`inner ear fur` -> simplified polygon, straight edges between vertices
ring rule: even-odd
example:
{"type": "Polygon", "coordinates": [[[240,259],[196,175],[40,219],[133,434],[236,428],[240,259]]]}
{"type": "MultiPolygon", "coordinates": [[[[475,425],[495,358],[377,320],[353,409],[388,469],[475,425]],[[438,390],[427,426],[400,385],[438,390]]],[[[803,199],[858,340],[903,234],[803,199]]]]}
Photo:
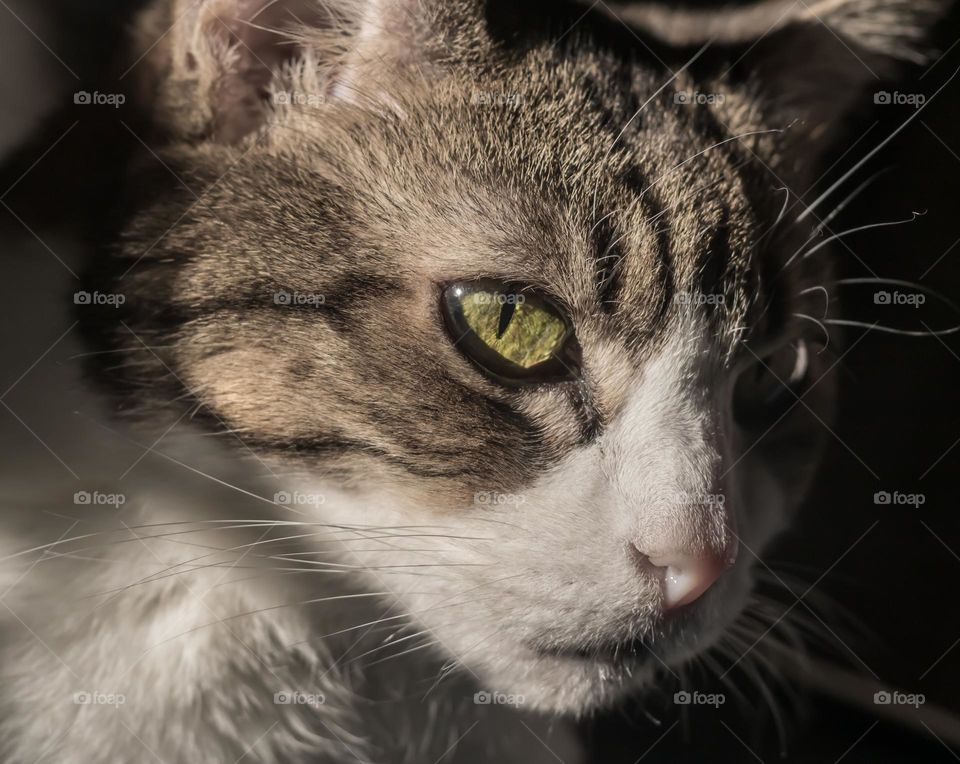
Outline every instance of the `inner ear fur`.
{"type": "Polygon", "coordinates": [[[387,83],[400,69],[421,77],[428,68],[476,57],[483,46],[482,0],[158,0],[141,15],[134,32],[134,56],[143,59],[137,66],[139,81],[137,92],[157,128],[174,140],[236,144],[259,129],[271,115],[270,93],[287,83],[307,83],[317,91],[308,95],[360,103],[369,102],[378,93],[389,99],[387,83]]]}

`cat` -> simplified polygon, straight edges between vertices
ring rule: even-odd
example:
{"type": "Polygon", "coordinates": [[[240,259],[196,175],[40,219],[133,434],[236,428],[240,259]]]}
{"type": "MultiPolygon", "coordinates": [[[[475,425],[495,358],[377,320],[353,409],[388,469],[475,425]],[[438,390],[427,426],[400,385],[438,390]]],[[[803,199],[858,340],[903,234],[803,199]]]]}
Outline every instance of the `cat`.
{"type": "Polygon", "coordinates": [[[512,4],[474,0],[153,0],[134,25],[131,81],[145,149],[131,166],[74,306],[86,345],[87,391],[114,440],[109,447],[73,443],[98,463],[72,482],[5,492],[0,747],[4,761],[327,762],[580,761],[584,755],[568,721],[668,682],[674,671],[718,643],[751,603],[752,570],[771,539],[788,526],[816,470],[836,404],[835,362],[817,322],[832,275],[829,257],[808,257],[826,213],[797,196],[814,183],[846,113],[866,101],[876,73],[923,55],[923,39],[944,3],[879,0],[766,1],[716,12],[647,4],[512,4]],[[51,532],[50,513],[75,520],[51,532]]]}

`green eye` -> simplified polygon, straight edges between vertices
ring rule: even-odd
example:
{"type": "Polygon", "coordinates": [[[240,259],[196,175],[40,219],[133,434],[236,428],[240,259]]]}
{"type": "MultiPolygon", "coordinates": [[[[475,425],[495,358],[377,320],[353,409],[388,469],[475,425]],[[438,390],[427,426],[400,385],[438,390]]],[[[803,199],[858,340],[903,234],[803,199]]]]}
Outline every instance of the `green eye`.
{"type": "Polygon", "coordinates": [[[573,378],[579,361],[579,349],[568,321],[554,304],[543,296],[515,285],[487,280],[457,282],[444,289],[442,304],[445,321],[456,346],[472,361],[500,381],[516,383],[556,382],[573,378]]]}

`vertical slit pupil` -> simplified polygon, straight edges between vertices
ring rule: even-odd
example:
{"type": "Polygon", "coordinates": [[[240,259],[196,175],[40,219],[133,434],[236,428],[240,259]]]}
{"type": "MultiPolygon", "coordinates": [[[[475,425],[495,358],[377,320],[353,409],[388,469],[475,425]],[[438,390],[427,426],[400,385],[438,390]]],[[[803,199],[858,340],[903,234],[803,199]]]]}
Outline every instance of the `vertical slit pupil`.
{"type": "Polygon", "coordinates": [[[504,304],[501,305],[496,339],[501,339],[511,322],[516,309],[516,303],[508,299],[504,304]]]}

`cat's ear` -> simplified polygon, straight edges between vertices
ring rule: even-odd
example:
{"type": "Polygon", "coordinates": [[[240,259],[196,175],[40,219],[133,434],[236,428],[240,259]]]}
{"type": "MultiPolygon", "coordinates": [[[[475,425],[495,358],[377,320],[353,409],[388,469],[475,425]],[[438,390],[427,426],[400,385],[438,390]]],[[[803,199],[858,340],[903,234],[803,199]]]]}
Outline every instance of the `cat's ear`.
{"type": "Polygon", "coordinates": [[[756,104],[761,108],[769,127],[789,129],[793,140],[811,149],[826,142],[841,116],[860,99],[872,100],[899,61],[921,63],[932,53],[926,42],[935,22],[950,8],[951,0],[761,0],[714,10],[680,10],[665,4],[636,3],[610,4],[606,7],[623,21],[674,48],[696,49],[708,45],[704,61],[711,57],[720,62],[717,70],[703,73],[707,77],[745,81],[756,104]]]}
{"type": "Polygon", "coordinates": [[[332,80],[331,96],[360,103],[390,99],[387,81],[399,73],[415,76],[429,76],[447,64],[465,64],[478,61],[490,45],[483,17],[484,0],[366,0],[354,25],[354,32],[343,59],[332,80]]]}
{"type": "Polygon", "coordinates": [[[387,91],[383,83],[399,70],[417,70],[470,54],[478,46],[481,0],[222,0],[156,0],[141,16],[135,30],[134,55],[140,58],[134,68],[140,81],[138,91],[158,127],[177,140],[235,143],[259,129],[274,111],[276,94],[310,103],[340,98],[362,104],[387,91]]]}

